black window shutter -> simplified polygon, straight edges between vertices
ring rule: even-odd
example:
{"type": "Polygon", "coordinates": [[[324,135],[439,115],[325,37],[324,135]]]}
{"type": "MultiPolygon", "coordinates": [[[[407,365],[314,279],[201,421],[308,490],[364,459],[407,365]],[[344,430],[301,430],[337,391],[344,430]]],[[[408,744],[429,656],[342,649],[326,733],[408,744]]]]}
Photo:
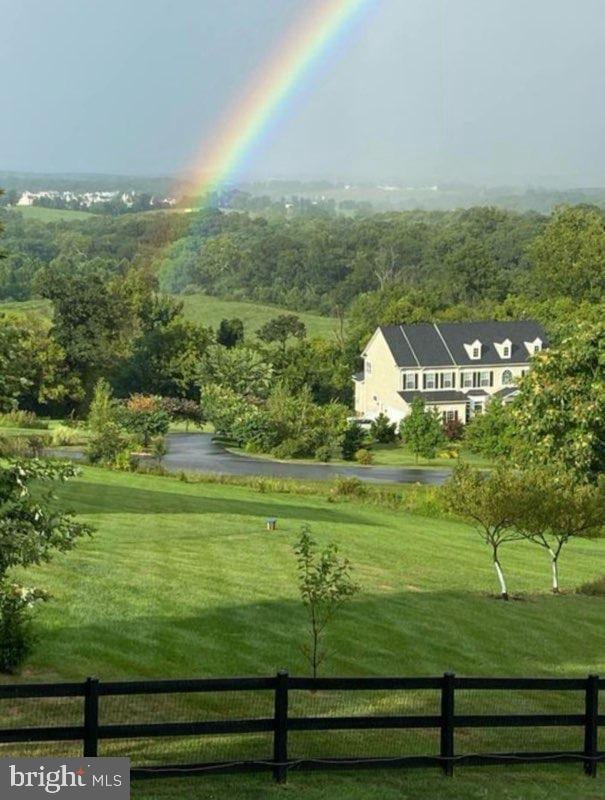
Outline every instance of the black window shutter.
{"type": "Polygon", "coordinates": [[[439,378],[439,388],[443,388],[443,373],[440,373],[439,378]]]}
{"type": "Polygon", "coordinates": [[[454,372],[451,373],[452,377],[452,388],[456,388],[456,373],[454,372]]]}
{"type": "Polygon", "coordinates": [[[475,387],[475,388],[479,386],[479,373],[477,372],[473,372],[473,387],[475,387]]]}
{"type": "Polygon", "coordinates": [[[423,389],[426,389],[426,373],[423,373],[423,389]]]}
{"type": "Polygon", "coordinates": [[[418,376],[417,372],[414,376],[414,381],[415,389],[418,389],[418,376]]]}
{"type": "Polygon", "coordinates": [[[490,371],[490,386],[491,386],[495,385],[493,383],[494,379],[494,375],[493,371],[490,371]]]}

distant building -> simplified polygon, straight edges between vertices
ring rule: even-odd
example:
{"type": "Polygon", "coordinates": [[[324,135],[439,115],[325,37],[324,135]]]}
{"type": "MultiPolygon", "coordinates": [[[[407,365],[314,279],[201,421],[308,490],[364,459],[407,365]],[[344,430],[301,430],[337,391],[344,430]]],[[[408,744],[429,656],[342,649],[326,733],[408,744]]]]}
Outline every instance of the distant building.
{"type": "Polygon", "coordinates": [[[547,345],[547,337],[542,327],[534,321],[502,322],[487,321],[466,323],[428,323],[381,326],[375,332],[362,353],[364,370],[354,376],[355,388],[355,410],[358,417],[372,419],[382,412],[394,421],[400,421],[410,413],[412,401],[421,396],[427,407],[439,409],[444,421],[456,419],[466,422],[475,415],[482,413],[492,396],[509,403],[518,391],[516,381],[529,370],[531,357],[547,345]]]}

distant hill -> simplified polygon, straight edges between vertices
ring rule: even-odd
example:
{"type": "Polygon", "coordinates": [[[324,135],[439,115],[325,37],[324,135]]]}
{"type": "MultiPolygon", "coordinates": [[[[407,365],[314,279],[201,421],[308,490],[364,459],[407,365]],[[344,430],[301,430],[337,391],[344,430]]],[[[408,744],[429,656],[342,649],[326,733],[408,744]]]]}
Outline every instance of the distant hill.
{"type": "Polygon", "coordinates": [[[281,314],[296,314],[306,325],[308,334],[312,336],[318,335],[328,337],[338,329],[338,319],[308,313],[292,311],[281,307],[249,302],[225,300],[203,294],[179,295],[177,299],[184,303],[184,313],[187,318],[200,324],[209,325],[216,329],[223,319],[239,318],[243,321],[246,334],[254,333],[267,321],[281,314]]]}
{"type": "MultiPolygon", "coordinates": [[[[305,324],[309,335],[329,337],[338,329],[338,321],[333,318],[302,312],[294,312],[280,307],[248,302],[226,300],[202,294],[177,296],[176,299],[184,303],[184,314],[186,318],[199,324],[217,328],[222,319],[238,318],[243,321],[246,335],[252,335],[267,321],[281,314],[295,313],[305,324]]],[[[38,314],[44,317],[51,317],[51,306],[49,301],[37,299],[20,302],[0,302],[0,313],[19,314],[38,314]]]]}

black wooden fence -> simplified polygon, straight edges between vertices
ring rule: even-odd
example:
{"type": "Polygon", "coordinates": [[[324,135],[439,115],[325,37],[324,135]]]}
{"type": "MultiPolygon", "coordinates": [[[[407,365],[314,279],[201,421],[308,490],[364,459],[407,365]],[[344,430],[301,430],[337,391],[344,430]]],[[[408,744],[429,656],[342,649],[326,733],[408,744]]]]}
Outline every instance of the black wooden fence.
{"type": "MultiPolygon", "coordinates": [[[[594,675],[582,678],[466,678],[447,673],[441,677],[393,678],[298,678],[283,671],[272,677],[121,682],[102,682],[93,678],[77,683],[1,685],[0,693],[0,746],[11,751],[25,743],[82,742],[83,756],[105,755],[98,748],[107,740],[153,739],[157,737],[208,737],[265,733],[272,740],[272,751],[262,758],[194,763],[161,763],[153,766],[133,765],[132,778],[265,770],[271,771],[276,781],[284,781],[290,769],[316,770],[379,767],[439,767],[450,777],[456,764],[484,765],[571,761],[583,763],[585,774],[596,777],[598,762],[605,758],[605,751],[598,749],[598,727],[605,725],[605,715],[599,713],[599,690],[605,690],[605,681],[594,675]],[[153,706],[151,696],[198,693],[260,692],[271,693],[272,714],[262,717],[213,719],[201,721],[165,721],[150,723],[100,724],[100,712],[105,698],[141,695],[143,705],[153,706]],[[289,752],[289,736],[292,732],[389,731],[431,729],[438,734],[436,752],[374,756],[356,752],[343,757],[292,757],[289,752]],[[400,693],[426,691],[436,693],[439,713],[415,715],[294,716],[289,711],[289,701],[293,692],[400,693]],[[570,728],[575,730],[584,747],[558,750],[534,749],[479,752],[457,747],[457,729],[514,729],[570,728]],[[534,699],[544,692],[555,693],[555,706],[569,692],[580,693],[581,713],[459,714],[456,708],[459,693],[470,690],[480,692],[506,692],[508,697],[516,698],[521,709],[528,692],[534,699]],[[49,698],[83,698],[82,724],[68,725],[6,727],[6,707],[13,701],[28,699],[41,702],[49,698]]],[[[532,734],[532,743],[540,745],[540,736],[532,734]]]]}

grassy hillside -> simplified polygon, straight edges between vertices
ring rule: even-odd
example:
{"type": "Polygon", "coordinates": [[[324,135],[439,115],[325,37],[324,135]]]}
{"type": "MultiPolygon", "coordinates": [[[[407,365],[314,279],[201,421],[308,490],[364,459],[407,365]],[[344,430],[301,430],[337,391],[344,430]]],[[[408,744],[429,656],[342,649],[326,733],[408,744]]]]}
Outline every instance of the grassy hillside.
{"type": "Polygon", "coordinates": [[[0,301],[0,313],[4,312],[10,314],[39,314],[46,317],[50,317],[51,313],[51,305],[50,301],[39,299],[24,301],[0,301]]]}
{"type": "MultiPolygon", "coordinates": [[[[222,319],[238,317],[244,322],[245,330],[248,335],[252,334],[268,320],[285,313],[295,313],[304,321],[309,335],[330,337],[337,330],[338,320],[304,312],[293,312],[279,307],[247,302],[225,300],[201,294],[177,296],[176,299],[184,302],[184,313],[187,318],[202,325],[209,325],[216,329],[222,319]]],[[[37,299],[23,302],[0,302],[0,312],[17,313],[37,313],[50,317],[51,309],[49,301],[37,299]]]]}
{"type": "MultiPolygon", "coordinates": [[[[60,489],[64,500],[98,528],[95,535],[72,552],[30,572],[27,581],[50,590],[55,598],[40,610],[36,625],[40,640],[23,673],[26,680],[72,680],[94,673],[102,679],[251,674],[269,674],[283,666],[300,675],[309,670],[299,650],[305,639],[305,614],[298,598],[292,545],[303,523],[309,523],[321,544],[334,539],[352,562],[363,591],[330,628],[324,674],[423,675],[453,670],[460,674],[577,675],[605,671],[604,601],[573,594],[555,597],[548,594],[549,564],[540,550],[516,543],[502,553],[513,593],[524,593],[508,605],[493,598],[495,586],[488,549],[467,525],[352,503],[333,503],[315,495],[262,493],[248,488],[218,484],[188,484],[175,479],[116,473],[86,467],[82,477],[60,489]],[[265,531],[266,516],[278,517],[278,531],[265,531]]],[[[507,771],[506,789],[500,796],[489,791],[494,770],[464,772],[449,784],[434,770],[386,775],[378,793],[376,774],[309,776],[294,774],[288,794],[294,798],[474,797],[542,798],[531,766],[507,771]]],[[[166,720],[208,715],[261,715],[270,707],[271,697],[237,695],[104,701],[104,720],[153,721],[155,713],[166,720]]],[[[139,764],[150,759],[203,760],[262,757],[270,746],[263,734],[237,738],[173,739],[167,742],[107,742],[103,755],[130,753],[139,764]]],[[[388,755],[403,747],[410,753],[436,746],[433,733],[376,731],[330,734],[310,739],[292,735],[292,751],[338,755],[360,752],[388,755]]],[[[194,789],[197,797],[261,798],[275,793],[269,776],[137,785],[134,797],[177,797],[194,789]]],[[[604,549],[596,541],[573,544],[561,567],[568,589],[604,571],[604,549]]],[[[375,713],[385,698],[322,693],[302,696],[295,702],[308,714],[320,703],[322,714],[375,713]]],[[[467,748],[494,747],[492,735],[502,749],[527,747],[529,732],[503,729],[494,734],[467,730],[458,740],[467,748]]],[[[600,796],[578,791],[596,785],[582,777],[577,765],[551,768],[562,776],[549,798],[600,796]]],[[[408,713],[429,713],[435,698],[424,693],[388,701],[408,713]]],[[[581,732],[546,730],[538,734],[542,746],[574,746],[581,732]]],[[[536,697],[499,697],[500,711],[538,708],[536,697]]],[[[491,700],[468,697],[468,706],[486,714],[491,700]]],[[[549,711],[567,699],[546,695],[539,707],[549,711]]],[[[24,711],[12,707],[9,712],[24,722],[24,711]]]]}
{"type": "Polygon", "coordinates": [[[185,315],[190,319],[201,324],[210,325],[216,328],[224,318],[242,318],[247,333],[254,332],[270,319],[285,313],[296,313],[304,322],[310,335],[330,336],[337,329],[338,323],[336,319],[303,312],[294,312],[278,307],[248,302],[225,300],[202,294],[178,296],[184,303],[185,315]]]}
{"type": "Polygon", "coordinates": [[[13,209],[24,215],[24,219],[32,219],[39,220],[43,222],[52,222],[66,220],[83,220],[91,218],[91,213],[74,210],[46,208],[39,206],[20,206],[13,209]]]}

